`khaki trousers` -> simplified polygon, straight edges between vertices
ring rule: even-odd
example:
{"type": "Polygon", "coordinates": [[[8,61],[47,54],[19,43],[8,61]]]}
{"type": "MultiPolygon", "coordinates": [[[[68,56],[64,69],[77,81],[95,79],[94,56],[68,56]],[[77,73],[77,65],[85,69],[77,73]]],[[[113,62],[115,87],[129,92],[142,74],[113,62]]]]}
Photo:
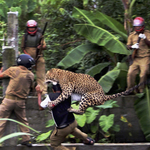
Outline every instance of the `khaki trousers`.
{"type": "MultiPolygon", "coordinates": [[[[127,89],[128,89],[132,88],[135,84],[135,79],[137,74],[140,73],[140,82],[138,83],[141,83],[145,81],[146,81],[148,73],[149,73],[149,69],[150,57],[145,57],[143,58],[135,58],[132,65],[129,68],[127,76],[127,89]]],[[[146,87],[143,85],[139,87],[139,92],[143,92],[143,89],[146,87]]]]}
{"type": "MultiPolygon", "coordinates": [[[[25,104],[25,100],[17,100],[7,99],[5,98],[0,105],[0,118],[9,118],[10,115],[12,111],[14,111],[17,118],[17,122],[18,121],[26,125],[28,125],[28,122],[26,116],[26,112],[25,108],[26,108],[25,104]]],[[[3,136],[4,132],[4,131],[6,124],[7,121],[5,119],[4,121],[0,120],[0,139],[3,136]]],[[[30,132],[28,128],[24,126],[20,125],[19,126],[19,127],[22,133],[23,132],[28,133],[30,132]]],[[[30,136],[28,135],[23,135],[22,138],[23,143],[25,141],[26,141],[30,140],[30,136]]]]}
{"type": "Polygon", "coordinates": [[[88,136],[88,135],[81,131],[77,128],[77,123],[75,120],[74,122],[65,128],[61,129],[59,129],[55,128],[50,138],[51,147],[52,147],[56,150],[69,150],[69,148],[67,148],[61,145],[61,144],[65,139],[67,135],[71,134],[75,136],[75,137],[80,139],[82,140],[86,140],[88,136]]]}
{"type": "Polygon", "coordinates": [[[36,79],[38,84],[40,85],[42,91],[43,88],[42,96],[43,95],[47,93],[47,84],[44,82],[46,81],[45,76],[45,61],[43,57],[40,57],[37,62],[36,67],[36,79]]]}

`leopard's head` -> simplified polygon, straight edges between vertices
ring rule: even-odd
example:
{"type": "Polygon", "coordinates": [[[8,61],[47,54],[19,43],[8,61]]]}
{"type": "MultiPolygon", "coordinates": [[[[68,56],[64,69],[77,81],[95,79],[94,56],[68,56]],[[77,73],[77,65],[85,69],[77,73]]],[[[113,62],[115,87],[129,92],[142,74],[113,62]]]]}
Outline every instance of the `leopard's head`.
{"type": "Polygon", "coordinates": [[[51,69],[48,71],[47,70],[46,77],[46,83],[53,83],[56,84],[54,83],[59,83],[58,76],[58,70],[60,69],[53,68],[51,69]]]}

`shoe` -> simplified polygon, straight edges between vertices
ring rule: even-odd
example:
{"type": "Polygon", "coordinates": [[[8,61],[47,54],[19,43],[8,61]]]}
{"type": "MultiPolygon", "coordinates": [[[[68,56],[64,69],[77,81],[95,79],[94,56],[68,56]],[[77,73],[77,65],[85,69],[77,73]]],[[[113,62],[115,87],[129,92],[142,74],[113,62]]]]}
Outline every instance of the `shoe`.
{"type": "Polygon", "coordinates": [[[89,137],[87,137],[87,141],[86,142],[84,141],[83,143],[87,145],[94,145],[95,141],[95,140],[89,137]],[[88,142],[87,142],[88,141],[88,142]]]}
{"type": "Polygon", "coordinates": [[[32,145],[31,141],[25,141],[20,144],[23,145],[24,145],[28,147],[32,147],[32,145]]]}

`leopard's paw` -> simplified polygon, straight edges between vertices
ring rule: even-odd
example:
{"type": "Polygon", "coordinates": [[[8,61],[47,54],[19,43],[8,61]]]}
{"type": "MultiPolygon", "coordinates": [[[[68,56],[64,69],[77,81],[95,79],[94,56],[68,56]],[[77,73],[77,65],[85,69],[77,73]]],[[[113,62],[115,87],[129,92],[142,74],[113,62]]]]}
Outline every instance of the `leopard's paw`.
{"type": "Polygon", "coordinates": [[[66,110],[69,112],[73,112],[73,108],[71,107],[66,110]]]}
{"type": "Polygon", "coordinates": [[[54,108],[54,104],[52,102],[48,102],[48,105],[47,105],[50,110],[52,110],[54,108]]]}

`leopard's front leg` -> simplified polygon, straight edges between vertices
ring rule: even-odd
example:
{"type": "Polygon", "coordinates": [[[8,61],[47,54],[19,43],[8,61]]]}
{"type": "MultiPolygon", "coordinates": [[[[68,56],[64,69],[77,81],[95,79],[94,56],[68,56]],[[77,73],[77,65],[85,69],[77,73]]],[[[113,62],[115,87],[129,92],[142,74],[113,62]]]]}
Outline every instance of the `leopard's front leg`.
{"type": "Polygon", "coordinates": [[[48,108],[51,110],[52,109],[57,105],[66,99],[68,99],[69,96],[71,96],[73,89],[74,89],[71,83],[67,83],[69,84],[63,84],[62,88],[61,86],[62,92],[58,97],[57,99],[48,103],[48,108]]]}

